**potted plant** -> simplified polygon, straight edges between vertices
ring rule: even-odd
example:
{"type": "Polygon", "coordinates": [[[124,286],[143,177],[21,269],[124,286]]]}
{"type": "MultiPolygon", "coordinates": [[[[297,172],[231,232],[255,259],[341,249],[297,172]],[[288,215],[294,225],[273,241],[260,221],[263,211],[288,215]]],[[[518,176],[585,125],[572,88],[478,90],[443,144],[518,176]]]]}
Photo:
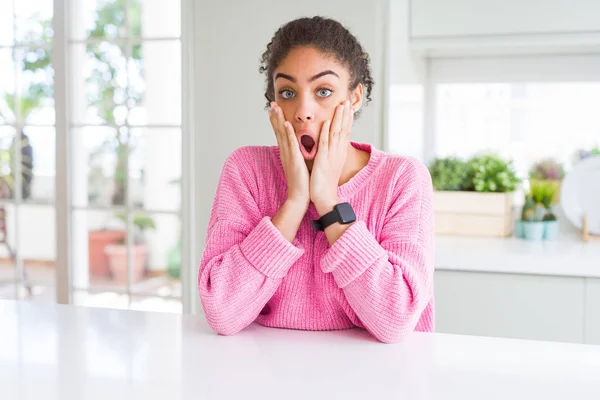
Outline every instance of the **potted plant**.
{"type": "Polygon", "coordinates": [[[530,194],[534,202],[535,206],[536,219],[541,221],[543,218],[546,211],[546,207],[544,205],[544,200],[547,196],[548,184],[549,181],[543,180],[530,180],[530,194]]]}
{"type": "Polygon", "coordinates": [[[544,239],[555,240],[558,234],[558,221],[552,209],[552,205],[559,186],[558,182],[554,180],[532,180],[530,186],[530,192],[526,195],[525,202],[522,209],[520,221],[517,224],[517,237],[520,237],[531,240],[540,240],[544,239]]]}
{"type": "MultiPolygon", "coordinates": [[[[88,235],[89,272],[91,277],[97,277],[106,278],[111,276],[108,256],[105,250],[108,245],[124,242],[126,237],[126,231],[123,227],[111,225],[108,220],[103,226],[89,230],[88,235]]],[[[103,203],[102,197],[110,193],[111,177],[107,173],[103,165],[105,156],[112,152],[111,140],[107,140],[91,151],[89,155],[88,192],[88,202],[94,204],[103,203]]]]}
{"type": "Polygon", "coordinates": [[[563,164],[552,158],[547,158],[537,162],[533,164],[529,172],[529,178],[533,180],[545,180],[560,181],[564,178],[565,172],[563,164]]]}
{"type": "Polygon", "coordinates": [[[534,199],[534,195],[528,194],[522,209],[521,217],[522,227],[522,237],[529,240],[542,240],[544,235],[544,224],[540,218],[538,218],[537,206],[534,199]]]}
{"type": "MultiPolygon", "coordinates": [[[[154,220],[150,217],[145,215],[135,215],[133,219],[133,224],[136,229],[134,236],[134,240],[131,246],[132,258],[132,266],[133,274],[131,283],[136,283],[142,280],[145,274],[148,255],[148,249],[143,236],[145,231],[156,228],[154,220]]],[[[128,277],[127,266],[127,251],[126,240],[124,239],[116,243],[106,246],[105,251],[108,257],[110,270],[114,280],[120,283],[127,282],[128,277]]],[[[126,214],[116,214],[119,219],[126,221],[126,214]]]]}
{"type": "Polygon", "coordinates": [[[434,189],[438,191],[458,191],[465,190],[466,182],[469,175],[469,166],[467,162],[457,157],[449,157],[445,158],[438,158],[433,161],[429,167],[430,172],[434,189]]]}
{"type": "Polygon", "coordinates": [[[563,164],[552,158],[546,158],[535,163],[531,168],[529,172],[529,179],[532,181],[540,180],[547,181],[554,181],[559,183],[557,186],[556,193],[553,197],[553,204],[557,203],[560,197],[558,192],[560,188],[560,184],[565,176],[565,172],[563,164]]]}
{"type": "Polygon", "coordinates": [[[579,149],[574,155],[573,160],[573,164],[575,164],[582,160],[592,156],[600,156],[600,146],[596,146],[590,149],[579,149]]]}
{"type": "Polygon", "coordinates": [[[436,233],[442,234],[474,235],[504,237],[512,235],[512,194],[518,187],[521,181],[517,176],[510,161],[492,153],[475,156],[465,161],[455,157],[437,158],[429,165],[429,169],[434,187],[434,217],[436,221],[435,228],[436,233]]]}
{"type": "Polygon", "coordinates": [[[542,203],[545,209],[544,215],[542,219],[544,223],[544,239],[551,240],[557,240],[559,230],[558,221],[554,213],[552,208],[556,201],[557,194],[560,186],[557,181],[546,181],[546,186],[542,200],[542,203]]]}

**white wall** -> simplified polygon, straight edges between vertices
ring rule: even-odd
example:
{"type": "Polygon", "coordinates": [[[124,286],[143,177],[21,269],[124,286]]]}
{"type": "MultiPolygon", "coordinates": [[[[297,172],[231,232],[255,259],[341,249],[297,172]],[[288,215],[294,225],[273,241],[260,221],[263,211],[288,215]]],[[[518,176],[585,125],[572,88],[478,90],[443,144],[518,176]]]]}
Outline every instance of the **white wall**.
{"type": "Polygon", "coordinates": [[[283,1],[232,1],[208,0],[203,2],[195,9],[195,98],[194,115],[196,122],[196,205],[198,241],[198,256],[201,256],[210,211],[218,178],[224,161],[228,154],[240,146],[249,145],[272,145],[276,144],[264,107],[264,76],[258,72],[260,57],[274,33],[280,26],[293,19],[303,16],[323,15],[338,19],[352,31],[370,54],[375,82],[373,101],[365,110],[353,130],[353,140],[368,142],[380,147],[382,134],[381,109],[385,85],[382,81],[385,16],[386,1],[333,0],[283,1]]]}
{"type": "Polygon", "coordinates": [[[388,86],[388,94],[386,104],[386,121],[385,150],[394,153],[414,157],[421,160],[426,159],[425,148],[425,124],[427,64],[423,55],[415,52],[411,49],[410,26],[410,0],[390,0],[388,16],[388,37],[386,51],[388,86]]]}
{"type": "Polygon", "coordinates": [[[600,2],[596,0],[556,0],[534,1],[512,0],[411,0],[411,11],[412,19],[411,30],[413,37],[434,37],[490,35],[540,34],[557,33],[580,33],[600,31],[600,2]]]}

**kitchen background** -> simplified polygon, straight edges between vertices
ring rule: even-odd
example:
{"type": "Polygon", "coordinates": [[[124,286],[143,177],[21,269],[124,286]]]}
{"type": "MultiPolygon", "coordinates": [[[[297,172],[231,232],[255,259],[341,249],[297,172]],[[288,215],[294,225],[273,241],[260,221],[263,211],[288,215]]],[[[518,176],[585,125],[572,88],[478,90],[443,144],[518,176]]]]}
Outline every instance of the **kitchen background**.
{"type": "Polygon", "coordinates": [[[195,287],[197,267],[216,184],[224,158],[239,145],[274,145],[272,132],[263,110],[263,78],[258,71],[259,57],[276,28],[292,18],[318,14],[336,17],[356,34],[371,55],[376,84],[374,98],[353,130],[353,140],[369,142],[391,153],[417,157],[429,166],[436,191],[436,316],[438,332],[485,335],[600,344],[600,241],[600,159],[600,1],[434,0],[227,1],[91,0],[0,0],[0,298],[173,312],[201,312],[195,287]]]}

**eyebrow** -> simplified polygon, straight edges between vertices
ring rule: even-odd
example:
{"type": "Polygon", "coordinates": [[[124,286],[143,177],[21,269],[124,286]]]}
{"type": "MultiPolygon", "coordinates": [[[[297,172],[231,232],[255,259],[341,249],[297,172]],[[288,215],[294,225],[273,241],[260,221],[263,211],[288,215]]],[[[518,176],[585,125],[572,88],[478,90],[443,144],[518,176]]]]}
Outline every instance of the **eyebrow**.
{"type": "MultiPolygon", "coordinates": [[[[338,74],[331,70],[326,70],[314,76],[309,79],[309,82],[313,82],[313,81],[326,75],[333,75],[339,78],[338,74]]],[[[275,77],[275,79],[282,78],[286,79],[292,82],[297,82],[296,78],[293,77],[289,75],[282,73],[277,73],[275,77]]]]}

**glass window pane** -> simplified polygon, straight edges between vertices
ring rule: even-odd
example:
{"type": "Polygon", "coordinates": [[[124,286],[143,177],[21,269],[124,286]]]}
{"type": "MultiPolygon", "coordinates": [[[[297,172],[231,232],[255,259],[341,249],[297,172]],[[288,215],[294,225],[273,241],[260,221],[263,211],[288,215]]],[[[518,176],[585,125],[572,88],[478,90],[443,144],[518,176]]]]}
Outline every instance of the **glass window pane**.
{"type": "Polygon", "coordinates": [[[75,289],[80,290],[92,289],[96,291],[104,289],[108,292],[112,289],[118,288],[122,290],[126,289],[126,280],[121,278],[123,266],[112,255],[113,246],[119,248],[125,245],[127,236],[126,225],[119,216],[117,211],[99,211],[75,210],[73,214],[72,230],[73,267],[73,285],[75,289]]]}
{"type": "MultiPolygon", "coordinates": [[[[16,222],[18,230],[18,243],[19,255],[23,263],[23,277],[29,289],[29,296],[34,294],[31,288],[31,283],[51,287],[55,285],[56,279],[56,225],[55,221],[56,211],[54,207],[41,205],[20,205],[18,209],[18,221],[16,222]]],[[[54,299],[54,292],[50,295],[54,299]]]]}
{"type": "Polygon", "coordinates": [[[15,250],[16,242],[16,207],[12,204],[4,204],[0,206],[0,298],[5,298],[16,299],[17,288],[14,284],[17,277],[16,270],[15,250]]]}
{"type": "Polygon", "coordinates": [[[12,45],[14,36],[14,13],[13,6],[14,0],[0,0],[0,46],[12,45]]]}
{"type": "Polygon", "coordinates": [[[86,45],[80,44],[72,45],[73,55],[72,98],[73,110],[72,114],[73,122],[80,124],[98,124],[123,125],[127,119],[128,112],[127,101],[127,87],[128,83],[126,53],[120,46],[106,42],[86,45]]]}
{"type": "MultiPolygon", "coordinates": [[[[14,300],[18,299],[18,289],[19,285],[13,283],[9,283],[1,281],[0,284],[0,299],[3,300],[14,300]]],[[[0,274],[4,273],[3,272],[1,268],[0,270],[0,274]]]]}
{"type": "Polygon", "coordinates": [[[83,40],[88,38],[99,39],[112,39],[121,38],[126,36],[125,12],[125,0],[73,0],[70,2],[71,18],[71,38],[77,40],[83,40]]]}
{"type": "Polygon", "coordinates": [[[23,300],[37,302],[56,303],[56,290],[54,286],[47,286],[34,283],[26,282],[28,283],[19,284],[17,287],[17,300],[23,300]]]}
{"type": "Polygon", "coordinates": [[[55,129],[52,127],[33,127],[29,126],[24,129],[22,138],[21,167],[22,185],[23,189],[22,196],[23,200],[32,200],[36,202],[53,203],[55,198],[55,174],[56,152],[55,154],[56,142],[55,129]]]}
{"type": "Polygon", "coordinates": [[[181,36],[181,0],[175,0],[167,2],[162,0],[130,0],[129,16],[131,23],[132,37],[155,38],[172,38],[181,36]]]}
{"type": "Polygon", "coordinates": [[[566,170],[570,169],[580,149],[589,149],[600,144],[600,114],[596,111],[600,100],[600,82],[574,82],[556,83],[532,82],[528,83],[495,83],[441,84],[436,87],[437,102],[436,115],[436,154],[440,156],[454,155],[465,158],[482,151],[493,151],[513,160],[519,176],[526,178],[531,164],[544,158],[554,158],[565,164],[566,170]]]}
{"type": "Polygon", "coordinates": [[[34,1],[14,1],[16,37],[17,43],[45,43],[50,42],[53,36],[52,24],[53,10],[53,0],[38,0],[34,1]]]}
{"type": "Polygon", "coordinates": [[[13,172],[14,166],[14,155],[12,148],[16,135],[16,131],[13,127],[3,126],[0,129],[0,199],[14,199],[15,181],[15,177],[13,172]]]}
{"type": "Polygon", "coordinates": [[[143,208],[147,210],[179,211],[181,206],[181,175],[182,167],[181,130],[174,128],[163,129],[155,128],[131,128],[129,170],[130,200],[132,205],[137,208],[143,208]]]}
{"type": "Polygon", "coordinates": [[[4,49],[0,48],[0,124],[4,124],[8,123],[13,124],[15,120],[14,111],[15,75],[16,68],[13,59],[13,49],[4,49]]]}
{"type": "Polygon", "coordinates": [[[147,295],[150,294],[160,296],[181,297],[180,267],[181,253],[181,223],[178,215],[158,213],[135,213],[134,219],[136,247],[135,256],[139,262],[138,269],[143,265],[147,266],[146,278],[138,281],[132,288],[133,292],[147,295]]]}
{"type": "Polygon", "coordinates": [[[128,122],[132,125],[150,125],[154,124],[167,125],[181,125],[181,45],[179,41],[158,41],[156,42],[146,42],[140,45],[133,45],[132,57],[129,61],[129,94],[131,99],[140,99],[131,102],[128,122]]]}
{"type": "Polygon", "coordinates": [[[88,206],[114,206],[125,205],[125,199],[127,187],[127,163],[128,141],[128,131],[125,127],[117,129],[113,128],[96,126],[97,127],[87,127],[73,130],[73,149],[72,160],[74,173],[73,182],[73,199],[74,205],[79,207],[88,206]]]}
{"type": "Polygon", "coordinates": [[[55,119],[53,89],[54,71],[51,64],[51,54],[50,50],[41,48],[31,49],[25,49],[19,48],[15,51],[18,65],[17,72],[17,81],[20,82],[17,115],[17,123],[20,127],[26,124],[45,125],[54,125],[55,119]]]}

